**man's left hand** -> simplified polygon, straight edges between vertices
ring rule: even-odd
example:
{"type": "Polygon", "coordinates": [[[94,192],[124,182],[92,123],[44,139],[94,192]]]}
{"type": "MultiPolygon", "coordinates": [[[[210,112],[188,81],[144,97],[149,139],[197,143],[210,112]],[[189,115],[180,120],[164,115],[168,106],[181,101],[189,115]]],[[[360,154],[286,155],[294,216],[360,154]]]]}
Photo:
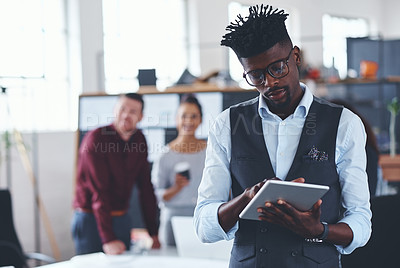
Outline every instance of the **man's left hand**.
{"type": "Polygon", "coordinates": [[[259,207],[257,211],[262,214],[259,217],[260,220],[264,220],[287,228],[291,230],[301,236],[305,238],[315,238],[323,232],[323,227],[320,221],[321,209],[322,200],[320,198],[313,206],[311,210],[305,211],[300,211],[288,203],[283,200],[280,200],[276,203],[266,202],[264,207],[260,208],[259,207]]]}

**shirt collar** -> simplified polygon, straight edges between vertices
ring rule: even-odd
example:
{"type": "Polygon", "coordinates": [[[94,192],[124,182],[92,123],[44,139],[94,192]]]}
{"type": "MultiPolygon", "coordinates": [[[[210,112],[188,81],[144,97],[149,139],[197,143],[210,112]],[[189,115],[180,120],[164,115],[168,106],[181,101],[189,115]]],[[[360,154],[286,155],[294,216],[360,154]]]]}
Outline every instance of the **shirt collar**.
{"type": "MultiPolygon", "coordinates": [[[[300,117],[305,118],[308,113],[308,112],[313,100],[313,96],[310,89],[304,84],[300,82],[301,87],[304,92],[304,94],[293,114],[294,117],[300,117]]],[[[259,114],[261,118],[265,119],[269,117],[276,117],[276,115],[271,112],[268,107],[264,99],[260,93],[259,102],[259,114]]]]}

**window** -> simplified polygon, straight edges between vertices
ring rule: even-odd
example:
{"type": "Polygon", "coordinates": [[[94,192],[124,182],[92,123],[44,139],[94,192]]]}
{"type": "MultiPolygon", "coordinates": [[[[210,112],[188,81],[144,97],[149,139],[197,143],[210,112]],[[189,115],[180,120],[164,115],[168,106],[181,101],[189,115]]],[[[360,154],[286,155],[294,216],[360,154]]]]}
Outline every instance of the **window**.
{"type": "Polygon", "coordinates": [[[70,90],[68,77],[67,48],[67,40],[65,23],[64,0],[14,0],[12,1],[0,1],[0,35],[1,41],[0,60],[0,86],[6,88],[6,94],[1,94],[0,115],[0,131],[15,128],[19,130],[37,131],[50,130],[72,130],[74,126],[74,118],[72,100],[77,94],[70,90]],[[9,106],[9,113],[6,111],[9,106]]]}
{"type": "Polygon", "coordinates": [[[369,33],[369,26],[366,19],[358,18],[349,18],[337,17],[325,14],[323,17],[323,63],[326,68],[336,68],[339,74],[340,78],[344,79],[347,75],[347,60],[346,37],[366,37],[369,33]]]}
{"type": "Polygon", "coordinates": [[[139,69],[156,69],[157,86],[162,87],[168,86],[177,81],[187,66],[185,25],[187,24],[184,20],[184,0],[149,0],[143,1],[121,0],[103,0],[104,48],[105,87],[107,93],[113,94],[138,90],[137,74],[139,69]]]}

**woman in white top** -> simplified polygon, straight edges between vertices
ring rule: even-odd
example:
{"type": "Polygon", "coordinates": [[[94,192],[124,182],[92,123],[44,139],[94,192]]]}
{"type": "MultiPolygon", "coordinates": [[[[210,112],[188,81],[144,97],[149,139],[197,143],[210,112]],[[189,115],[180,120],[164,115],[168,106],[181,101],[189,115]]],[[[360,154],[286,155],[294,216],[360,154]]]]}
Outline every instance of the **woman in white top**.
{"type": "Polygon", "coordinates": [[[171,222],[172,216],[193,216],[194,209],[196,205],[197,197],[197,190],[201,180],[204,165],[206,150],[206,141],[195,137],[195,132],[202,121],[202,109],[200,104],[196,98],[192,95],[188,95],[183,97],[177,112],[176,119],[178,134],[177,138],[167,144],[159,158],[154,163],[152,173],[152,181],[155,188],[161,212],[160,219],[160,236],[161,242],[165,245],[175,245],[171,222]],[[182,163],[189,164],[189,173],[187,177],[176,172],[177,164],[181,165],[182,163]]]}

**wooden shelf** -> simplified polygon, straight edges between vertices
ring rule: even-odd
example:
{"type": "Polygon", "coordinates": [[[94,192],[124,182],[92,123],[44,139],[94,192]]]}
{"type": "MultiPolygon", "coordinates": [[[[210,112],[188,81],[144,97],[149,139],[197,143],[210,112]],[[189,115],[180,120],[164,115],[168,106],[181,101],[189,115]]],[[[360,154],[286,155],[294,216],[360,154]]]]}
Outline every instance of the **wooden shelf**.
{"type": "Polygon", "coordinates": [[[316,82],[317,84],[336,85],[343,85],[362,84],[366,84],[387,83],[400,83],[400,76],[389,76],[387,77],[378,79],[376,78],[349,78],[341,80],[334,81],[318,80],[316,82]]]}
{"type": "MultiPolygon", "coordinates": [[[[143,86],[139,87],[137,93],[142,94],[161,94],[174,93],[181,94],[188,93],[211,92],[247,92],[256,91],[256,89],[246,89],[236,86],[231,86],[221,87],[216,84],[206,83],[196,83],[189,85],[181,85],[173,86],[162,89],[158,88],[155,86],[143,86]]],[[[81,96],[98,96],[115,95],[119,94],[108,94],[104,92],[91,92],[87,93],[81,94],[81,96]]]]}
{"type": "Polygon", "coordinates": [[[383,178],[388,181],[400,181],[400,155],[398,154],[393,157],[387,154],[384,154],[379,156],[379,165],[381,166],[383,174],[383,178]]]}
{"type": "Polygon", "coordinates": [[[154,86],[143,86],[139,88],[138,93],[145,94],[150,94],[171,93],[185,93],[208,92],[236,92],[253,91],[256,89],[244,89],[240,87],[234,86],[223,87],[216,84],[206,83],[195,83],[190,85],[180,85],[168,87],[164,89],[158,89],[154,86]]]}

